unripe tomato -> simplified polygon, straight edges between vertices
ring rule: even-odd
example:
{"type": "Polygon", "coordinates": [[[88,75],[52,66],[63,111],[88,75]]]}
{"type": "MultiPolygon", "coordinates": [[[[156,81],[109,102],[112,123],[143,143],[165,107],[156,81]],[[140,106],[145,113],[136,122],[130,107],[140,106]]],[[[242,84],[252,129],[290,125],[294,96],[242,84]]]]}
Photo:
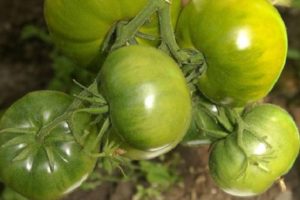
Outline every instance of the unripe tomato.
{"type": "Polygon", "coordinates": [[[216,103],[234,106],[241,106],[265,97],[272,88],[279,76],[285,63],[287,51],[287,36],[285,26],[279,14],[269,1],[265,0],[192,0],[183,10],[179,18],[177,30],[177,38],[181,47],[190,48],[195,48],[203,53],[207,64],[207,69],[200,77],[197,85],[203,94],[216,103]]]}
{"type": "Polygon", "coordinates": [[[243,119],[248,128],[243,131],[242,142],[243,146],[238,145],[237,133],[235,132],[230,135],[225,139],[216,142],[213,147],[209,160],[210,173],[217,184],[220,187],[227,193],[238,196],[250,196],[260,194],[264,192],[278,179],[289,171],[298,155],[299,151],[299,133],[296,124],[289,114],[285,110],[273,105],[266,104],[255,107],[246,114],[243,119]]]}
{"type": "MultiPolygon", "coordinates": [[[[52,37],[57,46],[65,53],[81,65],[87,65],[94,61],[100,52],[103,41],[114,23],[124,20],[129,20],[136,16],[147,4],[148,0],[79,0],[46,0],[44,8],[46,22],[52,37]]],[[[140,30],[144,33],[158,36],[159,26],[157,17],[154,15],[146,25],[140,30]]],[[[173,24],[174,27],[180,10],[180,0],[173,0],[171,4],[173,24]]]]}
{"type": "Polygon", "coordinates": [[[97,152],[99,145],[92,146],[97,136],[97,130],[94,126],[90,126],[90,116],[86,114],[78,114],[73,116],[72,119],[64,120],[52,127],[54,121],[66,111],[73,99],[64,93],[52,91],[39,91],[30,93],[17,101],[4,113],[0,122],[0,179],[7,185],[24,196],[32,200],[50,200],[57,199],[77,188],[88,176],[93,170],[97,160],[95,157],[90,156],[91,153],[97,152]],[[80,136],[87,135],[82,144],[78,144],[78,139],[74,135],[80,136]],[[43,130],[47,131],[46,137],[41,137],[43,130]]]}
{"type": "Polygon", "coordinates": [[[141,46],[130,46],[116,50],[109,55],[101,69],[100,82],[101,91],[109,105],[109,110],[112,126],[117,134],[129,145],[137,149],[144,151],[155,151],[166,147],[175,143],[178,144],[185,134],[190,124],[191,112],[191,99],[189,90],[184,77],[177,64],[168,55],[161,51],[151,47],[141,46]]]}

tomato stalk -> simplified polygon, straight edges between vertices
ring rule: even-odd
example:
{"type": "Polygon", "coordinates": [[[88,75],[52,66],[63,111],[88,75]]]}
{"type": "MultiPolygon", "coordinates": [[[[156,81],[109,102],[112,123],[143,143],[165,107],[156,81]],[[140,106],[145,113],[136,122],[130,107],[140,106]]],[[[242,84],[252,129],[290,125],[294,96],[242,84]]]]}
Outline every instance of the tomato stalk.
{"type": "Polygon", "coordinates": [[[111,50],[114,50],[121,47],[126,45],[130,40],[134,38],[141,26],[145,24],[145,23],[149,18],[166,4],[168,4],[168,0],[149,0],[145,8],[140,12],[139,12],[137,16],[132,19],[129,23],[125,24],[125,25],[121,23],[117,29],[117,37],[115,42],[111,48],[111,50]]]}
{"type": "MultiPolygon", "coordinates": [[[[73,101],[70,105],[68,109],[58,117],[46,126],[40,129],[39,133],[37,135],[37,139],[41,142],[43,142],[45,137],[49,135],[50,134],[52,129],[53,129],[59,124],[64,121],[68,121],[71,125],[72,124],[72,120],[71,120],[73,115],[79,112],[86,112],[92,114],[103,115],[108,112],[109,109],[105,100],[98,92],[98,85],[99,74],[98,74],[94,82],[88,87],[87,88],[83,86],[76,82],[79,86],[83,88],[83,90],[79,95],[75,95],[76,98],[73,101]],[[99,107],[95,108],[93,104],[89,107],[84,107],[84,102],[88,101],[88,102],[92,103],[90,101],[90,97],[91,95],[97,99],[94,103],[99,104],[99,107]]],[[[82,145],[83,145],[80,141],[79,139],[78,141],[82,145]]]]}
{"type": "MultiPolygon", "coordinates": [[[[201,68],[201,67],[204,63],[204,57],[202,53],[194,49],[181,49],[178,45],[176,41],[174,32],[173,27],[171,21],[171,16],[170,5],[166,4],[162,6],[162,7],[158,12],[161,40],[161,46],[166,46],[167,48],[173,56],[181,66],[185,65],[197,67],[201,68]]],[[[199,71],[203,71],[200,68],[199,71]]]]}
{"type": "MultiPolygon", "coordinates": [[[[188,81],[190,81],[201,74],[205,68],[205,62],[204,57],[202,53],[194,49],[181,49],[178,45],[176,41],[174,32],[173,27],[171,21],[171,15],[170,6],[171,2],[167,0],[149,0],[148,3],[143,10],[136,15],[132,20],[127,23],[122,21],[115,25],[108,35],[108,36],[104,43],[102,50],[105,50],[108,46],[115,31],[116,33],[116,38],[111,47],[110,50],[114,50],[123,46],[128,45],[134,40],[135,36],[139,36],[139,30],[152,15],[157,14],[159,19],[160,34],[160,38],[161,42],[160,48],[171,54],[180,66],[192,66],[192,69],[187,72],[186,76],[188,76],[188,81]],[[196,76],[191,77],[191,75],[196,74],[196,76]]],[[[154,39],[144,35],[142,37],[147,39],[154,39]]]]}

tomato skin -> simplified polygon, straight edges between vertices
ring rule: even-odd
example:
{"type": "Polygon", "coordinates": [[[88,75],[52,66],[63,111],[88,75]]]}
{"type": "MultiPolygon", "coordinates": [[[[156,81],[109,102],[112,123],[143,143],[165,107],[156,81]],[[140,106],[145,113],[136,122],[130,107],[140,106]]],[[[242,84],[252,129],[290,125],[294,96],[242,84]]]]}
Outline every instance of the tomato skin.
{"type": "Polygon", "coordinates": [[[191,99],[189,90],[184,77],[178,66],[173,59],[163,52],[152,47],[140,46],[130,46],[116,50],[110,54],[102,67],[100,74],[100,83],[101,91],[109,105],[110,109],[110,117],[112,125],[120,137],[133,147],[145,151],[152,151],[161,149],[174,143],[179,143],[185,134],[190,124],[191,112],[191,99]]]}
{"type": "Polygon", "coordinates": [[[265,158],[269,156],[268,162],[261,162],[264,166],[263,168],[259,167],[257,162],[247,162],[246,155],[237,144],[237,136],[234,132],[225,139],[219,141],[213,146],[209,161],[210,172],[217,185],[223,189],[227,193],[238,196],[251,196],[263,193],[278,179],[289,171],[298,155],[299,151],[299,133],[296,124],[288,113],[282,109],[273,105],[266,104],[255,107],[244,116],[244,121],[249,125],[253,133],[258,137],[256,137],[248,131],[244,131],[243,140],[245,152],[249,155],[256,155],[261,157],[265,156],[265,158]],[[263,142],[260,138],[264,138],[267,142],[263,142]],[[244,169],[247,171],[240,171],[244,169]]]}
{"type": "MultiPolygon", "coordinates": [[[[52,37],[55,43],[62,51],[73,59],[77,61],[80,65],[85,66],[95,62],[100,52],[101,45],[112,25],[118,21],[129,20],[135,16],[136,16],[139,11],[144,8],[148,0],[91,0],[87,1],[77,0],[46,0],[44,6],[45,19],[52,37]]],[[[141,32],[158,36],[158,30],[159,30],[157,17],[152,17],[151,22],[142,27],[141,32]]],[[[181,0],[173,0],[171,8],[172,12],[173,25],[175,25],[181,6],[180,7],[181,0]]]]}
{"type": "Polygon", "coordinates": [[[91,118],[86,114],[79,114],[74,117],[75,123],[72,130],[77,130],[81,137],[87,131],[91,131],[84,143],[88,148],[81,147],[75,138],[73,133],[70,128],[71,126],[69,121],[64,121],[60,123],[50,131],[50,134],[43,139],[39,138],[38,134],[42,127],[49,125],[52,121],[63,113],[70,105],[72,98],[64,93],[52,91],[40,91],[27,94],[12,105],[4,114],[0,122],[0,179],[7,185],[19,193],[28,198],[34,200],[50,200],[57,199],[77,188],[88,176],[94,168],[97,159],[87,154],[90,152],[96,152],[99,147],[91,149],[88,145],[95,140],[97,132],[95,127],[88,127],[91,118]]]}
{"type": "Polygon", "coordinates": [[[285,63],[287,52],[287,36],[284,23],[276,9],[267,0],[225,0],[221,1],[215,0],[192,0],[183,10],[179,18],[177,29],[177,39],[181,47],[190,48],[195,48],[203,53],[207,63],[207,69],[199,79],[198,86],[202,93],[216,103],[225,105],[238,106],[243,106],[248,103],[262,98],[267,95],[274,85],[278,78],[282,70],[285,63]]]}

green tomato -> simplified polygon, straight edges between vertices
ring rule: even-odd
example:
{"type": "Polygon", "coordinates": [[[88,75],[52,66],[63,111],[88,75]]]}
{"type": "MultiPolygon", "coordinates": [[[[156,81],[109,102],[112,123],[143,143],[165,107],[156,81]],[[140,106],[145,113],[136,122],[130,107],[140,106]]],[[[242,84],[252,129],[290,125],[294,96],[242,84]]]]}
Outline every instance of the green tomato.
{"type": "MultiPolygon", "coordinates": [[[[52,37],[57,46],[66,54],[76,61],[81,65],[85,66],[94,62],[97,58],[104,40],[113,24],[119,21],[125,20],[129,20],[136,16],[147,4],[148,0],[91,0],[87,1],[79,0],[46,0],[44,8],[46,22],[52,37]]],[[[157,16],[155,16],[142,28],[141,32],[152,35],[158,36],[159,29],[157,16]]],[[[180,0],[173,0],[171,4],[173,24],[174,27],[180,10],[180,0]]]]}
{"type": "Polygon", "coordinates": [[[0,179],[7,185],[19,193],[28,198],[34,200],[51,200],[56,199],[70,192],[78,187],[88,176],[95,166],[97,159],[90,156],[90,153],[96,152],[99,145],[91,148],[91,144],[95,141],[97,134],[96,128],[90,125],[90,116],[86,114],[77,114],[73,116],[69,120],[65,120],[55,125],[54,121],[66,111],[72,101],[72,98],[63,93],[52,91],[39,91],[30,93],[17,101],[4,113],[0,122],[0,179]],[[78,137],[74,137],[76,131],[76,136],[88,135],[83,144],[79,144],[78,137]],[[49,134],[42,137],[43,130],[49,134]]]}
{"type": "Polygon", "coordinates": [[[191,112],[191,99],[189,90],[184,77],[177,64],[168,55],[161,51],[151,47],[141,46],[130,46],[116,50],[110,54],[101,69],[100,82],[101,92],[107,100],[110,110],[110,117],[112,125],[117,134],[129,145],[137,149],[144,151],[154,151],[165,148],[170,145],[178,144],[185,134],[190,124],[191,112]]]}
{"type": "Polygon", "coordinates": [[[241,141],[242,145],[238,145],[238,137],[236,131],[226,138],[215,143],[212,149],[209,160],[210,173],[217,184],[220,187],[227,193],[238,196],[250,196],[260,194],[264,192],[278,179],[289,171],[293,164],[299,152],[299,133],[296,124],[288,113],[282,109],[273,105],[266,104],[255,107],[242,117],[248,128],[244,130],[241,141]]]}
{"type": "Polygon", "coordinates": [[[267,95],[274,85],[278,78],[282,70],[285,63],[287,52],[287,36],[285,26],[279,14],[269,1],[263,0],[192,0],[183,10],[179,18],[177,29],[177,39],[181,47],[188,48],[195,48],[202,52],[206,60],[207,68],[204,73],[200,76],[197,85],[203,94],[216,103],[225,105],[236,106],[242,106],[248,103],[262,98],[267,95]]]}

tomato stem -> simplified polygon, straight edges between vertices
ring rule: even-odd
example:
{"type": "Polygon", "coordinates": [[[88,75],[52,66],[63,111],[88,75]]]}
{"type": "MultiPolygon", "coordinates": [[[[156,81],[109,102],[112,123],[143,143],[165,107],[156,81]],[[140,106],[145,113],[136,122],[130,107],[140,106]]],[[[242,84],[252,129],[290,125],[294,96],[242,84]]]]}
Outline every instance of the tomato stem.
{"type": "MultiPolygon", "coordinates": [[[[64,121],[68,121],[72,116],[75,113],[79,111],[77,110],[85,106],[84,105],[84,103],[83,99],[84,99],[90,95],[95,95],[99,94],[100,95],[98,92],[98,81],[100,74],[99,72],[94,82],[88,87],[83,89],[78,96],[82,97],[80,98],[75,98],[66,111],[63,113],[49,124],[41,128],[38,134],[37,133],[37,138],[41,143],[44,139],[44,138],[50,134],[52,129],[53,129],[59,124],[64,121]]],[[[108,106],[105,104],[94,113],[100,114],[98,113],[100,113],[104,114],[108,112],[108,106]],[[99,109],[102,111],[103,112],[99,112],[99,109]]],[[[94,111],[87,108],[86,109],[88,110],[85,110],[86,111],[94,111]]],[[[85,109],[83,108],[82,112],[85,109]]]]}
{"type": "Polygon", "coordinates": [[[55,127],[62,122],[68,120],[66,119],[70,118],[72,113],[67,111],[65,112],[61,115],[55,119],[50,123],[48,125],[44,126],[41,128],[36,136],[38,140],[42,143],[43,142],[45,137],[48,136],[55,127]]]}
{"type": "MultiPolygon", "coordinates": [[[[119,22],[113,27],[104,43],[105,43],[103,51],[109,46],[109,42],[114,32],[116,32],[116,39],[110,50],[114,50],[123,46],[129,45],[131,40],[132,42],[135,38],[135,37],[140,35],[139,30],[152,15],[156,13],[158,14],[161,40],[160,48],[168,53],[170,53],[179,64],[181,66],[193,66],[194,73],[197,73],[197,77],[204,71],[205,67],[205,60],[203,54],[195,49],[181,49],[177,43],[175,36],[171,18],[171,13],[170,6],[171,2],[167,0],[149,0],[148,3],[143,10],[140,11],[132,20],[127,23],[123,21],[119,22]]],[[[156,38],[151,38],[152,40],[156,38]]]]}
{"type": "Polygon", "coordinates": [[[167,47],[171,54],[181,66],[193,66],[193,69],[197,69],[198,70],[194,70],[194,73],[198,74],[198,72],[202,72],[203,70],[201,69],[205,62],[205,60],[203,54],[195,49],[181,49],[177,43],[175,36],[175,32],[172,25],[171,14],[170,5],[168,4],[164,4],[160,10],[158,10],[160,28],[161,42],[162,40],[161,46],[163,47],[167,47]]]}
{"type": "Polygon", "coordinates": [[[139,28],[143,25],[144,25],[146,21],[164,5],[167,4],[166,0],[149,0],[148,3],[143,10],[136,15],[131,21],[124,25],[124,23],[120,23],[119,26],[116,31],[117,31],[117,37],[115,42],[111,48],[111,50],[114,50],[121,47],[126,45],[129,41],[133,39],[138,32],[139,28]]]}
{"type": "Polygon", "coordinates": [[[170,5],[164,5],[163,8],[158,11],[159,20],[160,28],[160,32],[162,43],[161,45],[166,45],[171,53],[175,58],[178,61],[187,60],[189,56],[187,55],[189,54],[184,54],[180,55],[179,52],[180,48],[177,43],[175,37],[171,19],[170,5]]]}
{"type": "Polygon", "coordinates": [[[109,117],[107,117],[102,125],[102,126],[98,134],[96,139],[95,140],[93,146],[92,144],[93,149],[97,146],[103,137],[103,136],[107,131],[110,126],[110,122],[109,117]]]}

